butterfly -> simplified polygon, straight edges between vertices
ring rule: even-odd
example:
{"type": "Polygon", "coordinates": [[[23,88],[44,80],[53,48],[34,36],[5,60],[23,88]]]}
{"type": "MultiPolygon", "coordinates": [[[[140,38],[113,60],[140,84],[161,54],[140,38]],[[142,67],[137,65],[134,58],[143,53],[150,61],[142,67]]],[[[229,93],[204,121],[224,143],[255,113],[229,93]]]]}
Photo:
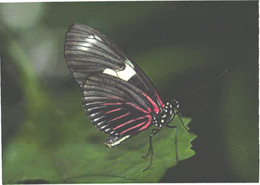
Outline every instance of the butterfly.
{"type": "MultiPolygon", "coordinates": [[[[123,51],[105,36],[98,31],[90,27],[80,24],[73,24],[66,33],[64,51],[68,67],[79,86],[82,94],[82,102],[86,112],[92,123],[101,131],[108,135],[105,145],[109,147],[113,147],[117,146],[126,140],[151,127],[156,126],[151,131],[149,138],[149,148],[147,154],[143,157],[145,158],[151,154],[150,164],[143,171],[149,169],[152,164],[153,156],[152,138],[159,132],[162,126],[175,129],[175,135],[177,136],[177,127],[169,125],[177,114],[183,126],[187,130],[180,116],[179,103],[176,99],[164,103],[161,99],[155,87],[150,80],[135,62],[127,58],[123,51]]],[[[177,148],[177,138],[175,136],[176,158],[178,161],[177,148]]]]}

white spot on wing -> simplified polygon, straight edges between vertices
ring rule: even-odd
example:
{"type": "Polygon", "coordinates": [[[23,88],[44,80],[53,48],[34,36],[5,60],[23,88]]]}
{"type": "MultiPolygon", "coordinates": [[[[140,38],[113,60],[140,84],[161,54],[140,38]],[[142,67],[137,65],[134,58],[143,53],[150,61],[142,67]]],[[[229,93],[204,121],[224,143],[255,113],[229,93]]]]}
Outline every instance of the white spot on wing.
{"type": "Polygon", "coordinates": [[[99,113],[94,113],[90,115],[90,117],[94,117],[99,113]]]}
{"type": "Polygon", "coordinates": [[[98,36],[96,35],[94,36],[97,40],[102,41],[102,39],[98,36]]]}
{"type": "MultiPolygon", "coordinates": [[[[83,42],[85,43],[80,43],[81,46],[84,46],[84,47],[79,47],[78,45],[78,47],[82,49],[80,50],[84,50],[84,48],[85,47],[91,47],[94,45],[91,43],[87,43],[83,42]]],[[[85,49],[86,50],[88,49],[85,48],[85,49]]]]}
{"type": "Polygon", "coordinates": [[[93,119],[94,122],[96,122],[104,117],[105,116],[103,116],[93,119]]]}
{"type": "Polygon", "coordinates": [[[99,126],[104,122],[100,122],[95,125],[99,126]]]}
{"type": "Polygon", "coordinates": [[[106,74],[117,77],[123,80],[127,81],[136,74],[135,70],[130,66],[134,66],[133,65],[129,60],[130,64],[127,61],[125,64],[125,69],[120,71],[116,71],[108,68],[103,71],[104,74],[106,74]]]}
{"type": "Polygon", "coordinates": [[[89,36],[89,37],[85,39],[87,41],[85,42],[92,43],[96,43],[98,41],[96,41],[94,36],[92,35],[89,36]]]}
{"type": "Polygon", "coordinates": [[[88,48],[92,46],[92,44],[88,43],[83,44],[87,47],[81,46],[77,46],[77,49],[83,51],[87,51],[90,49],[88,48]]]}
{"type": "Polygon", "coordinates": [[[94,44],[97,42],[97,39],[99,40],[101,38],[98,38],[100,37],[96,38],[97,36],[89,35],[88,38],[86,38],[84,42],[80,42],[77,47],[77,49],[84,51],[88,51],[93,45],[94,44]]]}
{"type": "Polygon", "coordinates": [[[125,136],[117,141],[113,143],[111,143],[111,147],[115,146],[119,144],[125,140],[130,137],[130,135],[126,135],[128,136],[125,136]]]}

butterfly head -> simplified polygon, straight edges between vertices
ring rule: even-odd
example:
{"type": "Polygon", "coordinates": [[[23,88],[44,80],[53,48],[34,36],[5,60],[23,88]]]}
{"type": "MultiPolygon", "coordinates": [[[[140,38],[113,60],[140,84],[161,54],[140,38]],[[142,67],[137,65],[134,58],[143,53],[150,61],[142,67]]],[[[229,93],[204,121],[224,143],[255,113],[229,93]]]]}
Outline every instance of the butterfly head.
{"type": "Polygon", "coordinates": [[[171,105],[174,113],[177,114],[175,113],[180,112],[180,106],[178,100],[174,99],[172,101],[171,99],[169,103],[171,104],[171,105]]]}

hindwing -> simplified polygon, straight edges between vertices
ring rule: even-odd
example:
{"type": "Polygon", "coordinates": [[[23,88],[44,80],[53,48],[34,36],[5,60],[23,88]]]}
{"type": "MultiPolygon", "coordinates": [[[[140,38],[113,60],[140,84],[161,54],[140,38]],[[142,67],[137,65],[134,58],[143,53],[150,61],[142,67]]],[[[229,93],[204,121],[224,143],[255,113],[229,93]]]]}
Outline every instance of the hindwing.
{"type": "Polygon", "coordinates": [[[93,124],[100,130],[112,136],[117,136],[134,135],[143,130],[148,128],[151,124],[152,120],[152,114],[153,114],[148,101],[147,102],[144,95],[143,95],[141,90],[137,89],[132,85],[122,80],[112,76],[105,74],[94,74],[89,76],[85,81],[82,87],[82,101],[85,108],[87,114],[90,118],[93,124]]]}

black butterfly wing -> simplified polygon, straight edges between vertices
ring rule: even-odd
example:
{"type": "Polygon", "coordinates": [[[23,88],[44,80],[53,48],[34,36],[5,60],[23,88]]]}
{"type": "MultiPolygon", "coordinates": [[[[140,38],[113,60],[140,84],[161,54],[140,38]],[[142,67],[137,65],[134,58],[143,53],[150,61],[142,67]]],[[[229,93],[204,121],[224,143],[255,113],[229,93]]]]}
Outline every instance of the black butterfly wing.
{"type": "Polygon", "coordinates": [[[100,74],[89,75],[82,88],[83,105],[84,105],[86,112],[90,118],[93,124],[97,126],[100,130],[110,135],[115,136],[119,136],[134,135],[150,126],[152,119],[152,112],[148,103],[144,99],[141,94],[141,90],[137,89],[133,85],[115,77],[105,74],[100,74]]]}
{"type": "Polygon", "coordinates": [[[102,34],[96,30],[87,26],[79,24],[73,24],[69,29],[66,35],[65,50],[65,56],[69,67],[79,85],[83,85],[82,84],[86,76],[91,73],[104,72],[105,69],[106,72],[111,74],[114,71],[123,71],[127,68],[130,72],[126,75],[123,73],[121,75],[126,77],[123,79],[134,85],[145,93],[157,104],[159,108],[164,106],[153,84],[145,74],[135,62],[129,60],[120,48],[118,47],[102,34]]]}
{"type": "Polygon", "coordinates": [[[84,25],[78,24],[73,24],[69,29],[66,35],[65,48],[65,57],[67,61],[69,67],[75,79],[79,85],[82,85],[86,77],[91,73],[95,73],[102,72],[108,68],[114,70],[122,70],[124,67],[124,57],[109,40],[105,38],[102,34],[95,30],[91,28],[84,25]]]}
{"type": "Polygon", "coordinates": [[[127,137],[134,135],[150,126],[152,122],[153,114],[158,114],[163,106],[164,106],[153,85],[140,68],[134,62],[130,61],[120,49],[107,38],[97,31],[84,25],[74,24],[70,28],[66,35],[65,50],[65,57],[69,67],[75,79],[80,86],[82,91],[83,103],[86,111],[92,122],[102,131],[110,135],[112,138],[119,137],[115,142],[127,137]]]}

